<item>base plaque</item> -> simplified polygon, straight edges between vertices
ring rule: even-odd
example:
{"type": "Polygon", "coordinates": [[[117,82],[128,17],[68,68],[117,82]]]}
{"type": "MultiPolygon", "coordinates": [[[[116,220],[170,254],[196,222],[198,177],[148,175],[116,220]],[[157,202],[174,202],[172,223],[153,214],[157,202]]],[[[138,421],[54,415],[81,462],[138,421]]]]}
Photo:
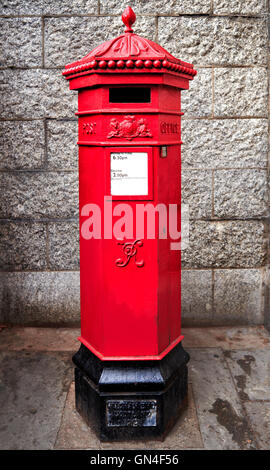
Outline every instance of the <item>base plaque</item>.
{"type": "Polygon", "coordinates": [[[94,428],[99,437],[103,441],[155,438],[162,440],[178,418],[180,411],[187,405],[187,397],[188,375],[187,364],[189,357],[180,343],[161,360],[133,361],[102,361],[83,345],[72,359],[75,364],[75,384],[76,408],[88,425],[94,428]]]}

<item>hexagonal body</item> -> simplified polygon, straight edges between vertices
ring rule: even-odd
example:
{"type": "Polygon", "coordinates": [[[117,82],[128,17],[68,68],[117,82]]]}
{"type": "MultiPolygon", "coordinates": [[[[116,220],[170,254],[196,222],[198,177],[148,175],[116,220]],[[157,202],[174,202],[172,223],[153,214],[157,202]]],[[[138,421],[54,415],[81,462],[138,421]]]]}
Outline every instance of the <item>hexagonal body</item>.
{"type": "MultiPolygon", "coordinates": [[[[133,211],[134,236],[124,242],[135,243],[136,205],[152,203],[155,208],[159,204],[177,204],[180,212],[180,195],[181,179],[180,155],[181,149],[180,132],[181,124],[180,89],[188,86],[188,81],[184,79],[172,79],[173,85],[168,85],[161,74],[153,76],[144,74],[139,76],[124,75],[125,83],[118,84],[119,76],[103,76],[105,83],[90,87],[83,83],[83,88],[79,88],[79,169],[80,191],[80,228],[87,219],[87,215],[82,215],[83,209],[89,203],[98,205],[101,209],[102,220],[106,209],[110,212],[110,202],[104,203],[104,196],[112,196],[111,209],[113,214],[117,205],[127,203],[133,211]],[[148,178],[148,188],[146,195],[111,195],[111,155],[120,153],[147,154],[148,178]],[[122,95],[130,95],[130,103],[110,102],[116,88],[119,101],[122,95]],[[132,95],[138,100],[142,91],[149,101],[132,103],[132,95]],[[167,156],[162,158],[161,147],[167,147],[167,156]]],[[[170,239],[160,239],[158,221],[156,220],[155,239],[147,239],[147,224],[154,224],[149,215],[144,228],[144,236],[140,238],[142,245],[137,247],[137,257],[143,260],[143,266],[139,268],[133,257],[125,267],[119,267],[115,261],[124,256],[122,247],[115,238],[109,239],[86,239],[80,234],[81,308],[81,319],[82,331],[80,340],[100,358],[109,359],[129,358],[134,359],[160,358],[181,340],[180,321],[180,251],[170,250],[170,239]]],[[[77,78],[76,88],[80,85],[77,78]]]]}

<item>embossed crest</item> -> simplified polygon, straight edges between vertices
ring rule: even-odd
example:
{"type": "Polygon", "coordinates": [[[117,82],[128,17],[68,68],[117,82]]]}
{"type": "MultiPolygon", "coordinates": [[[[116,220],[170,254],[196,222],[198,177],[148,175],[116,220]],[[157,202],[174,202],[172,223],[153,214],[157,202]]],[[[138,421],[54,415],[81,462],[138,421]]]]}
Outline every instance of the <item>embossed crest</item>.
{"type": "Polygon", "coordinates": [[[125,138],[129,140],[138,137],[153,137],[148,126],[147,119],[143,118],[136,119],[134,115],[127,115],[121,120],[114,118],[111,119],[110,124],[111,131],[108,133],[107,137],[108,139],[117,137],[120,138],[125,138]]]}

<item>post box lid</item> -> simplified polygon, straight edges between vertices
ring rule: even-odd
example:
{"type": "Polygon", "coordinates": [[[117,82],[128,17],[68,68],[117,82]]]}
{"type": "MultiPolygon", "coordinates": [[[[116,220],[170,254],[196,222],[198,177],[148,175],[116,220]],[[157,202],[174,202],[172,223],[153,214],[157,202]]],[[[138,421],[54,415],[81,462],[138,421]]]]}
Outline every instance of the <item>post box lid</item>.
{"type": "Polygon", "coordinates": [[[152,73],[159,73],[180,74],[191,81],[197,73],[192,64],[182,61],[176,58],[158,44],[152,41],[138,35],[133,32],[132,26],[137,17],[131,7],[127,7],[122,14],[122,19],[126,27],[125,32],[116,38],[105,42],[94,49],[83,58],[73,63],[66,65],[63,74],[67,79],[73,78],[87,74],[98,73],[152,73]]]}

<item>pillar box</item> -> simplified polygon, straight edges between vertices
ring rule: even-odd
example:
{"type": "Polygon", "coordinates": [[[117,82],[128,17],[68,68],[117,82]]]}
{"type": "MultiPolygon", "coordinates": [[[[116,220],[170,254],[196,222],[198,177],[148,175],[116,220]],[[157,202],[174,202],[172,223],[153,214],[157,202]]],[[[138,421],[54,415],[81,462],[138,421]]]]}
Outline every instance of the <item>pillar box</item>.
{"type": "Polygon", "coordinates": [[[189,357],[182,347],[180,292],[180,252],[176,237],[169,237],[169,221],[175,215],[180,228],[181,148],[181,116],[180,101],[182,89],[187,89],[196,72],[192,65],[175,58],[159,45],[132,32],[132,26],[136,18],[132,9],[128,6],[121,17],[126,27],[124,34],[97,47],[84,58],[66,66],[63,73],[72,90],[78,90],[79,149],[80,260],[81,304],[81,347],[73,358],[75,364],[76,408],[88,424],[95,427],[102,440],[154,437],[163,437],[176,420],[179,412],[186,402],[187,388],[187,364],[189,357]]]}

